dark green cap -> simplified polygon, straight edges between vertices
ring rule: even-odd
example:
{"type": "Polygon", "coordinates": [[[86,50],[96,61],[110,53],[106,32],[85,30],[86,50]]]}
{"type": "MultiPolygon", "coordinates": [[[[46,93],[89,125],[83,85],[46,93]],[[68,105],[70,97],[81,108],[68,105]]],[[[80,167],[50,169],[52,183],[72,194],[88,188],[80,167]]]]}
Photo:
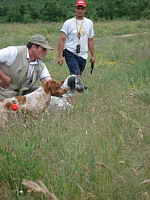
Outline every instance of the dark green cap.
{"type": "Polygon", "coordinates": [[[50,46],[49,45],[47,40],[43,35],[37,34],[35,35],[34,35],[30,38],[29,42],[34,43],[32,44],[37,44],[46,49],[52,49],[50,50],[54,49],[50,46]]]}

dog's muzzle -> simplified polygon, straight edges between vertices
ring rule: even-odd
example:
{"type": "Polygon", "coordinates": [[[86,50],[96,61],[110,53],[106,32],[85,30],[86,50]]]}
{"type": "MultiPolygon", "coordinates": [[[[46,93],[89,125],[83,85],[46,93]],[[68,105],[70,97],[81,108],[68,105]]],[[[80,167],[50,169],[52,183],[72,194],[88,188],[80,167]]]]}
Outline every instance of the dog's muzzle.
{"type": "Polygon", "coordinates": [[[84,90],[85,90],[89,87],[86,86],[84,86],[84,90]]]}
{"type": "Polygon", "coordinates": [[[85,92],[83,91],[87,89],[87,86],[84,85],[84,87],[79,88],[75,89],[78,90],[76,91],[80,93],[85,92]]]}

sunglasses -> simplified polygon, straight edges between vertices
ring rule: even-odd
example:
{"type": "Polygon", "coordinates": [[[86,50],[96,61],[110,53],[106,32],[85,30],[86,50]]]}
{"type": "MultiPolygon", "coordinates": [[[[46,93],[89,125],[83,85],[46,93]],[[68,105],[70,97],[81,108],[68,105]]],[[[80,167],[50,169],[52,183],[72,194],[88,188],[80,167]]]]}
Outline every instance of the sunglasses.
{"type": "Polygon", "coordinates": [[[78,11],[79,10],[85,10],[85,7],[76,7],[78,11]]]}
{"type": "Polygon", "coordinates": [[[47,51],[47,49],[41,46],[40,46],[43,51],[47,51]]]}

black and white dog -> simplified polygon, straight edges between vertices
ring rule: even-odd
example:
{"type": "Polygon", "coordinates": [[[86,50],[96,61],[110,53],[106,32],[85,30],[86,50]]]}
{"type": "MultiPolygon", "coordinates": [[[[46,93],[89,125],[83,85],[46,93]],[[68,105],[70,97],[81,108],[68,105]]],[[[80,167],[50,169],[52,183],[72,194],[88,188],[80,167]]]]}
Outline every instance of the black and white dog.
{"type": "Polygon", "coordinates": [[[76,75],[72,74],[73,75],[69,75],[65,80],[62,86],[64,88],[68,88],[67,94],[66,92],[62,97],[59,97],[51,96],[51,102],[48,108],[48,110],[51,109],[62,110],[66,110],[71,109],[74,107],[68,102],[68,98],[71,97],[73,97],[75,93],[76,92],[80,93],[84,92],[85,88],[86,90],[87,88],[83,83],[80,78],[76,75]]]}

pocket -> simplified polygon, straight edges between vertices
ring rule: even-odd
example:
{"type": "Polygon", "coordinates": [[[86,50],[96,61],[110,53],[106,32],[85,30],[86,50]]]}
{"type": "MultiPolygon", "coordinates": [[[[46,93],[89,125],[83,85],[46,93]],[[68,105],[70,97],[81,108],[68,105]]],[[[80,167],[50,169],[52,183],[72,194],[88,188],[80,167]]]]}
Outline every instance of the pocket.
{"type": "Polygon", "coordinates": [[[71,52],[67,50],[66,53],[65,57],[66,61],[73,61],[74,59],[74,54],[71,52]]]}

